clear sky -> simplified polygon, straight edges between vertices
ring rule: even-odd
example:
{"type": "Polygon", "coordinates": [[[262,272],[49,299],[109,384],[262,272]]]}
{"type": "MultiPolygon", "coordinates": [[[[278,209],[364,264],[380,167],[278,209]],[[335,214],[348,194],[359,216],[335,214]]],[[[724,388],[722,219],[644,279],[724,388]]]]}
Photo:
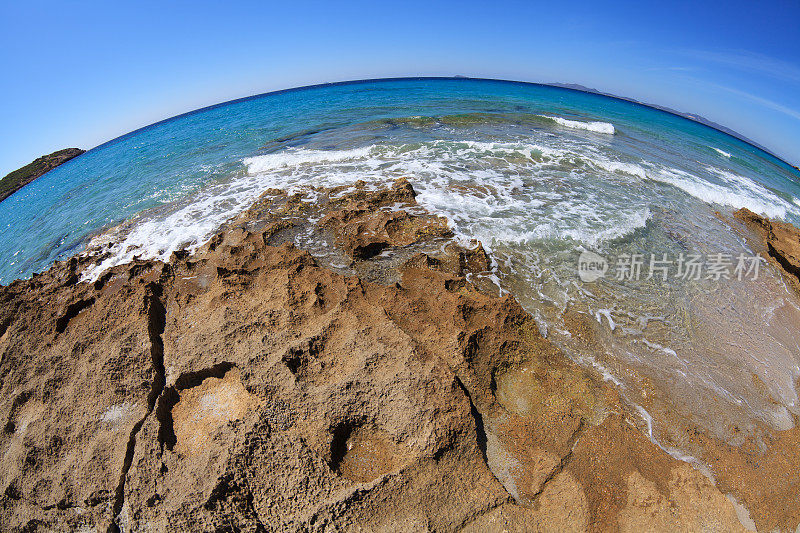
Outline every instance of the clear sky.
{"type": "Polygon", "coordinates": [[[88,148],[163,118],[222,101],[278,89],[323,82],[376,77],[456,74],[530,81],[578,83],[606,91],[699,114],[741,132],[796,165],[800,162],[800,1],[658,2],[572,2],[440,1],[291,2],[117,1],[84,2],[2,0],[0,11],[0,176],[43,154],[68,146],[88,148]]]}

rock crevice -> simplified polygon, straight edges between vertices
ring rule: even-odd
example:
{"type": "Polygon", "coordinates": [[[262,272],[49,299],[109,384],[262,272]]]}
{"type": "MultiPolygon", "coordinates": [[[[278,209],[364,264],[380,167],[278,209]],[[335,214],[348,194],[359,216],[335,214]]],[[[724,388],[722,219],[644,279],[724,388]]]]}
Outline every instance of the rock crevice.
{"type": "Polygon", "coordinates": [[[162,338],[165,328],[166,311],[161,299],[163,291],[162,287],[156,283],[152,282],[146,287],[145,298],[145,309],[149,339],[153,378],[150,390],[147,397],[147,409],[145,414],[132,428],[126,444],[124,460],[116,489],[114,495],[112,511],[112,520],[108,528],[108,533],[118,533],[120,529],[117,518],[122,510],[125,499],[125,485],[128,473],[132,465],[138,435],[143,424],[155,408],[157,400],[161,395],[166,382],[166,376],[164,364],[164,347],[162,338]]]}

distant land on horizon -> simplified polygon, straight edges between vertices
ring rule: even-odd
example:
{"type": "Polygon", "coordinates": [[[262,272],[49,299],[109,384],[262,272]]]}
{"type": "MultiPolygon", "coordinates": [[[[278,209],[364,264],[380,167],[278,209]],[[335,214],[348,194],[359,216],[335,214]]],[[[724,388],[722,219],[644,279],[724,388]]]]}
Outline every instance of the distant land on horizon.
{"type": "Polygon", "coordinates": [[[26,185],[53,169],[85,152],[84,150],[77,148],[66,148],[38,158],[31,163],[9,173],[4,178],[0,179],[0,202],[4,200],[26,185]]]}
{"type": "Polygon", "coordinates": [[[551,86],[570,89],[588,93],[606,96],[642,105],[673,114],[693,121],[715,129],[732,136],[757,148],[796,169],[800,171],[800,167],[794,165],[764,146],[756,142],[742,134],[718,123],[712,121],[700,115],[679,111],[672,108],[642,101],[631,98],[597,90],[597,89],[578,84],[554,82],[544,84],[551,86]]]}

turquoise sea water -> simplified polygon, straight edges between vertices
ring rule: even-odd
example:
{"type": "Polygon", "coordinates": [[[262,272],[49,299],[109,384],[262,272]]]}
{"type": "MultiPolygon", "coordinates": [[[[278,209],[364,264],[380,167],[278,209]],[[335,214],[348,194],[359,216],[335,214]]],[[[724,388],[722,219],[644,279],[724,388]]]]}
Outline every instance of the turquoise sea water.
{"type": "MultiPolygon", "coordinates": [[[[379,185],[405,175],[414,184],[422,205],[448,218],[461,239],[478,239],[492,252],[497,268],[486,276],[514,295],[539,319],[543,330],[569,354],[617,384],[632,403],[642,409],[644,425],[679,416],[713,430],[722,438],[736,440],[729,427],[750,428],[755,420],[780,428],[792,423],[788,413],[800,414],[795,383],[800,374],[799,309],[777,277],[766,274],[756,282],[696,280],[582,283],[575,274],[578,254],[587,249],[611,258],[623,254],[749,253],[746,244],[718,218],[742,207],[800,225],[800,174],[781,161],[731,136],[677,116],[616,99],[559,88],[507,82],[459,79],[411,79],[359,82],[274,93],[220,105],[164,121],[102,145],[52,171],[0,203],[0,284],[44,270],[54,261],[80,252],[92,236],[111,227],[112,257],[88,275],[137,256],[167,259],[174,249],[198,247],[228,219],[246,208],[268,187],[307,191],[306,185],[346,185],[360,179],[379,185]],[[596,319],[602,349],[588,354],[574,343],[561,318],[567,308],[596,319]],[[752,390],[753,375],[766,384],[766,389],[752,390]],[[643,393],[641,382],[652,383],[657,394],[643,393]]],[[[660,438],[687,452],[661,425],[660,438]]]]}
{"type": "MultiPolygon", "coordinates": [[[[613,163],[643,166],[633,171],[648,175],[644,161],[691,174],[663,177],[705,200],[758,208],[768,214],[800,223],[800,209],[792,202],[800,196],[799,177],[792,169],[757,149],[720,132],[660,111],[609,98],[563,89],[525,84],[468,80],[411,80],[366,82],[269,94],[205,109],[145,128],[95,149],[44,176],[0,204],[0,284],[44,270],[53,260],[74,254],[92,233],[158,206],[166,209],[209,188],[235,186],[250,171],[244,160],[260,154],[291,153],[310,148],[329,151],[371,146],[413,145],[435,140],[504,142],[559,147],[558,137],[565,137],[585,159],[584,172],[587,179],[606,170],[592,167],[595,154],[613,163]],[[551,121],[537,120],[539,114],[612,123],[617,133],[613,136],[562,127],[551,121]],[[416,117],[446,117],[466,115],[447,124],[389,120],[416,117]],[[729,159],[715,150],[732,154],[729,159]]],[[[183,219],[185,234],[170,235],[165,245],[201,239],[214,229],[212,224],[196,226],[183,219]]],[[[236,211],[238,196],[255,197],[261,184],[252,179],[252,191],[238,190],[228,204],[214,206],[214,223],[236,211]]]]}

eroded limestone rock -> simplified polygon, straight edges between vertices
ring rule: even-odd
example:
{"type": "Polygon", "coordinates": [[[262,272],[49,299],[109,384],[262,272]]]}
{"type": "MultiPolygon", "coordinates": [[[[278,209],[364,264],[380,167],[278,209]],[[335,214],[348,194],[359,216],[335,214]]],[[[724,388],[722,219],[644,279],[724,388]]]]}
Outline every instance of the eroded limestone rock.
{"type": "Polygon", "coordinates": [[[410,531],[505,530],[576,531],[642,528],[730,530],[739,527],[735,506],[703,475],[663,452],[629,422],[616,392],[571,361],[541,335],[534,321],[510,295],[497,298],[466,279],[491,267],[482,247],[438,246],[449,235],[436,217],[417,213],[410,185],[374,192],[359,189],[324,204],[329,211],[318,231],[331,236],[368,273],[370,259],[356,250],[381,241],[381,252],[400,254],[393,273],[358,277],[322,267],[312,255],[284,241],[313,208],[270,191],[271,210],[257,205],[194,254],[175,253],[169,262],[141,261],[117,267],[92,284],[77,281],[91,257],[58,264],[41,276],[0,288],[2,404],[0,529],[12,531],[80,529],[140,531],[321,531],[347,529],[410,531]]]}

